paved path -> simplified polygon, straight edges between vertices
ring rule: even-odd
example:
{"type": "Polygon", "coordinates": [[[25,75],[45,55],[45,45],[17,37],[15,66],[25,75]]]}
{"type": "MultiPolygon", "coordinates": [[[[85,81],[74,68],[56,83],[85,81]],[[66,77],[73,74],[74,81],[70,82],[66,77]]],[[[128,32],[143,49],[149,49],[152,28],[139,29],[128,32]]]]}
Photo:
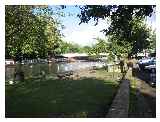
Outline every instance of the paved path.
{"type": "Polygon", "coordinates": [[[126,118],[128,117],[129,101],[129,93],[130,89],[129,91],[130,85],[130,81],[126,80],[122,80],[118,91],[117,94],[114,99],[110,109],[109,110],[106,117],[109,118],[126,118]]]}

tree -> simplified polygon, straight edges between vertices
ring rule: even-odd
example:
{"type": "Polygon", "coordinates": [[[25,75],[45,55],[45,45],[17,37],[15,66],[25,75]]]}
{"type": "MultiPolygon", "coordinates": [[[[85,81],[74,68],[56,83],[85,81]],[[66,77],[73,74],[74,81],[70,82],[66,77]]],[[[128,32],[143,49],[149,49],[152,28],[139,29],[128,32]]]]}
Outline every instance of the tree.
{"type": "Polygon", "coordinates": [[[81,14],[79,15],[78,15],[81,21],[80,24],[83,23],[88,23],[92,18],[96,21],[95,25],[97,25],[99,20],[100,19],[104,19],[109,18],[111,22],[111,23],[108,29],[104,29],[105,34],[110,36],[112,44],[113,43],[114,45],[110,49],[114,50],[111,52],[115,53],[118,53],[119,50],[121,54],[122,52],[127,55],[128,56],[129,56],[135,53],[139,52],[148,47],[148,40],[147,40],[149,36],[147,28],[142,23],[142,22],[146,16],[151,16],[153,12],[153,10],[155,6],[149,5],[141,5],[137,6],[131,5],[105,5],[94,5],[92,6],[89,5],[85,6],[80,6],[81,10],[81,14]],[[140,27],[137,25],[135,24],[139,24],[141,26],[140,27]],[[117,48],[119,49],[115,49],[115,47],[117,48]],[[137,29],[138,27],[138,31],[137,29]]]}
{"type": "Polygon", "coordinates": [[[108,50],[109,52],[109,56],[110,60],[113,60],[111,61],[115,60],[115,56],[116,57],[119,59],[123,57],[127,57],[126,56],[131,48],[131,47],[130,43],[125,42],[123,41],[119,41],[119,38],[117,36],[111,35],[110,35],[108,39],[109,46],[108,50]]]}
{"type": "Polygon", "coordinates": [[[108,51],[108,42],[107,44],[106,40],[100,38],[96,38],[97,42],[97,43],[90,48],[88,48],[88,53],[91,54],[99,55],[101,53],[107,53],[108,51]]]}
{"type": "Polygon", "coordinates": [[[118,56],[119,57],[129,56],[129,57],[143,51],[145,49],[149,48],[151,43],[151,41],[149,39],[151,35],[151,31],[141,19],[134,18],[131,22],[130,20],[130,25],[132,25],[130,38],[126,39],[128,38],[122,38],[113,34],[109,34],[110,36],[109,41],[111,44],[109,49],[113,50],[114,54],[118,56]]]}
{"type": "Polygon", "coordinates": [[[71,43],[62,41],[62,44],[61,42],[59,53],[63,54],[62,53],[64,54],[65,53],[79,53],[83,52],[83,50],[81,46],[75,43],[71,43]]]}
{"type": "Polygon", "coordinates": [[[156,51],[156,35],[155,30],[151,32],[151,36],[149,37],[150,45],[148,48],[149,52],[152,53],[156,51]]]}
{"type": "Polygon", "coordinates": [[[47,24],[46,23],[46,28],[44,32],[46,37],[47,37],[47,41],[45,45],[46,45],[47,52],[45,53],[51,56],[55,55],[57,52],[58,49],[59,51],[60,46],[62,43],[60,30],[58,30],[59,25],[60,24],[56,22],[52,17],[48,17],[40,16],[43,20],[44,18],[44,22],[45,20],[47,24]]]}
{"type": "MultiPolygon", "coordinates": [[[[25,42],[29,42],[30,43],[29,41],[25,41],[29,38],[26,36],[25,36],[30,27],[29,26],[33,24],[30,24],[33,22],[31,18],[33,18],[30,13],[30,7],[28,6],[25,7],[21,6],[22,7],[14,6],[6,6],[5,17],[6,22],[5,26],[6,32],[5,36],[6,40],[6,54],[14,58],[19,55],[20,57],[22,54],[22,47],[25,42]],[[26,27],[25,25],[30,25],[28,26],[26,27]]],[[[29,48],[31,48],[30,47],[27,43],[25,48],[29,48]]],[[[30,51],[29,49],[27,50],[30,51]]]]}
{"type": "Polygon", "coordinates": [[[47,57],[49,52],[53,53],[56,48],[58,48],[61,36],[60,31],[57,29],[59,24],[51,15],[47,13],[49,11],[48,8],[43,6],[42,8],[38,6],[26,6],[22,5],[18,6],[14,5],[12,6],[6,6],[6,10],[5,17],[6,22],[5,26],[6,30],[6,36],[5,34],[6,40],[6,57],[10,57],[20,61],[22,56],[25,57],[35,58],[38,57],[43,58],[47,57]],[[42,11],[38,12],[37,8],[42,11]]]}
{"type": "Polygon", "coordinates": [[[82,49],[84,53],[86,53],[90,54],[90,53],[92,49],[92,47],[90,46],[84,46],[82,49]]]}

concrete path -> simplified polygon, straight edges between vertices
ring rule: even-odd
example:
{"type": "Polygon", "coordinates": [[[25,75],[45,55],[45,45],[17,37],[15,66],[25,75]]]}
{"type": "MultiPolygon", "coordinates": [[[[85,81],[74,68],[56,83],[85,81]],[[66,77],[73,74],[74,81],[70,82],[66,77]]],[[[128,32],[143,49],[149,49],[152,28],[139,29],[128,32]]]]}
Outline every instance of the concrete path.
{"type": "Polygon", "coordinates": [[[152,87],[144,81],[141,80],[137,78],[132,76],[132,70],[129,70],[127,73],[126,78],[131,80],[131,81],[127,80],[123,80],[120,85],[119,89],[114,99],[110,109],[109,110],[107,115],[105,116],[108,118],[128,118],[126,117],[133,118],[151,118],[156,117],[156,89],[152,87]],[[135,110],[131,112],[129,110],[129,103],[134,101],[128,101],[130,100],[130,82],[133,81],[132,80],[136,82],[135,87],[135,96],[133,96],[137,99],[134,102],[134,106],[133,104],[135,110]]]}
{"type": "Polygon", "coordinates": [[[129,93],[130,89],[129,91],[130,85],[130,81],[128,80],[122,80],[118,91],[117,94],[114,99],[110,109],[109,110],[107,115],[105,116],[108,118],[126,118],[128,117],[129,101],[129,93]]]}

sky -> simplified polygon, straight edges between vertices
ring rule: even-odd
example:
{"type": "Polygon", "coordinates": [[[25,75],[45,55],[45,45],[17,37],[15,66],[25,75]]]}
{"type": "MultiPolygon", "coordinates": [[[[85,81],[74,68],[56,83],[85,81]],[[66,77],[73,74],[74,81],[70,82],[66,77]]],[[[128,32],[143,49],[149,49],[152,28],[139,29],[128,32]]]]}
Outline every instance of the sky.
{"type": "MultiPolygon", "coordinates": [[[[98,25],[94,26],[95,22],[93,20],[88,23],[83,23],[79,25],[80,21],[80,20],[77,16],[78,13],[80,13],[80,9],[77,7],[71,6],[67,6],[66,8],[62,10],[66,16],[58,18],[62,23],[65,27],[66,28],[62,30],[63,36],[64,34],[63,40],[68,42],[80,44],[82,46],[90,45],[88,46],[90,46],[96,43],[95,37],[96,38],[98,37],[103,39],[106,38],[103,32],[99,32],[102,30],[108,27],[109,26],[107,20],[100,20],[98,24],[98,25]],[[68,16],[68,13],[72,13],[72,16],[68,16]]],[[[156,28],[155,21],[155,14],[150,18],[148,18],[146,23],[154,29],[156,28]]]]}
{"type": "Polygon", "coordinates": [[[79,25],[80,21],[80,20],[77,16],[78,13],[80,13],[80,9],[76,7],[72,6],[68,6],[62,11],[67,15],[64,17],[58,18],[62,23],[65,27],[66,28],[62,30],[62,32],[64,36],[62,39],[65,41],[70,42],[76,43],[81,45],[82,46],[90,45],[90,46],[96,43],[96,42],[95,38],[99,37],[101,38],[105,38],[105,36],[103,32],[99,32],[105,28],[109,27],[108,26],[104,20],[100,20],[98,25],[96,26],[94,26],[95,22],[94,21],[90,21],[87,25],[87,23],[83,23],[79,25]],[[69,12],[73,14],[71,16],[67,16],[69,12]]]}

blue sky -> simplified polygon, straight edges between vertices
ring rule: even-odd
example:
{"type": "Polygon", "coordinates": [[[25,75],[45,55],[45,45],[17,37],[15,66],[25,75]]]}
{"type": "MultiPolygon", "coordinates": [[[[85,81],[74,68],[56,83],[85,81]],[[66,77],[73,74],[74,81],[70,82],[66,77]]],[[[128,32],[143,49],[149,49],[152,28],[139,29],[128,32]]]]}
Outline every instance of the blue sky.
{"type": "MultiPolygon", "coordinates": [[[[64,35],[63,40],[69,42],[77,43],[83,46],[88,45],[92,45],[96,43],[96,42],[95,38],[99,37],[101,38],[105,38],[105,37],[102,31],[101,33],[100,31],[108,27],[109,26],[106,21],[108,20],[100,20],[97,26],[94,26],[94,21],[90,21],[88,24],[84,23],[83,23],[79,25],[80,20],[77,16],[78,13],[80,13],[80,9],[77,7],[72,6],[68,6],[64,9],[60,11],[62,11],[64,12],[66,16],[58,18],[62,23],[65,27],[66,28],[62,30],[62,32],[64,35]],[[68,16],[69,13],[73,14],[70,16],[68,16]]],[[[154,29],[156,28],[155,21],[155,13],[152,17],[147,19],[147,23],[150,27],[152,25],[153,30],[154,29]]]]}

